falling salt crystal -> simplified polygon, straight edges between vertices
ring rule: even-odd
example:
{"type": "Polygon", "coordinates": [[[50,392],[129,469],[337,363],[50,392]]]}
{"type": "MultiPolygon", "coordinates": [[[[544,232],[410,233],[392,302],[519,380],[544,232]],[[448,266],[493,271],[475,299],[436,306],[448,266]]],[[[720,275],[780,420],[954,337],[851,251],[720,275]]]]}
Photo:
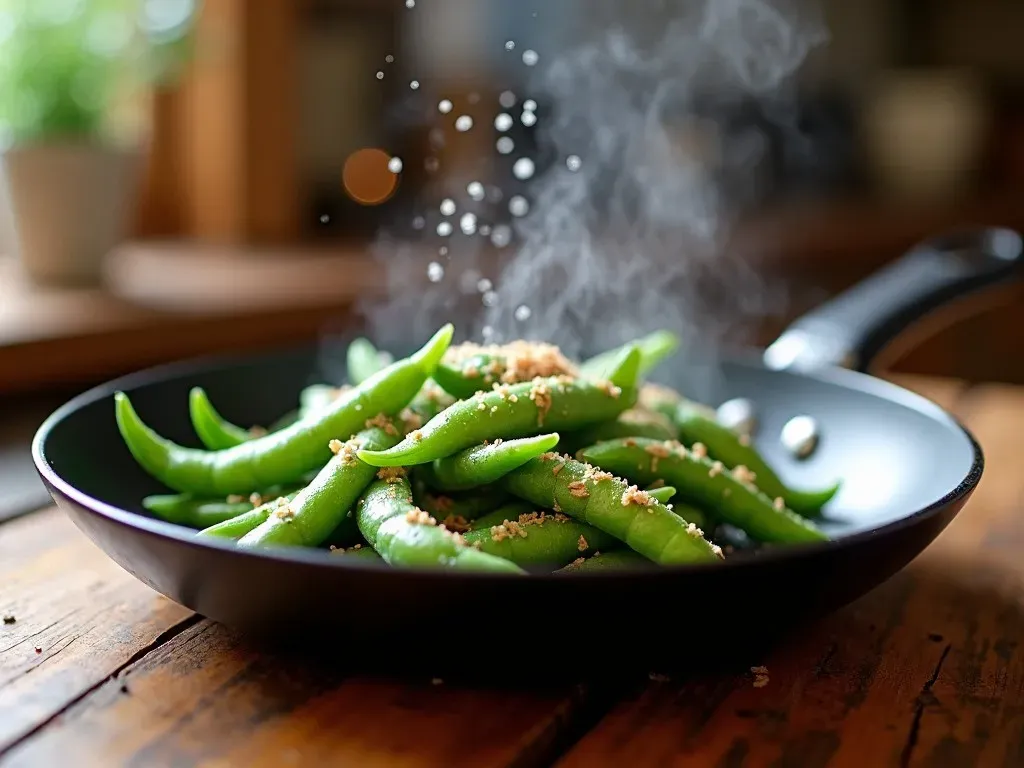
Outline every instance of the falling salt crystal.
{"type": "Polygon", "coordinates": [[[406,0],[405,4],[407,8],[411,8],[415,7],[416,1],[417,0],[406,0]]]}
{"type": "Polygon", "coordinates": [[[506,109],[512,108],[516,102],[516,95],[511,91],[503,91],[499,97],[499,104],[506,109]]]}
{"type": "Polygon", "coordinates": [[[491,307],[495,306],[498,302],[498,296],[496,292],[492,291],[488,291],[482,295],[482,302],[484,306],[491,307]]]}
{"type": "Polygon", "coordinates": [[[521,305],[515,310],[514,315],[515,319],[521,322],[524,322],[530,318],[532,313],[531,309],[525,305],[521,305]]]}
{"type": "Polygon", "coordinates": [[[496,144],[496,148],[499,153],[503,155],[507,155],[514,151],[515,145],[513,140],[510,137],[504,136],[497,140],[496,144]]]}
{"type": "Polygon", "coordinates": [[[428,266],[427,272],[428,278],[431,282],[440,282],[444,276],[444,267],[437,262],[431,262],[428,266]]]}
{"type": "Polygon", "coordinates": [[[483,340],[489,342],[494,338],[495,332],[492,326],[486,325],[481,329],[481,333],[483,340]]]}
{"type": "Polygon", "coordinates": [[[394,61],[394,56],[390,54],[389,54],[385,57],[385,61],[388,63],[393,63],[394,61]]]}
{"type": "Polygon", "coordinates": [[[376,78],[381,81],[384,77],[384,73],[383,71],[379,71],[376,74],[376,78]]]}
{"type": "Polygon", "coordinates": [[[523,63],[527,66],[535,66],[539,60],[539,56],[536,51],[529,49],[523,52],[522,57],[523,63]]]}
{"type": "Polygon", "coordinates": [[[513,118],[508,113],[501,113],[495,117],[494,126],[498,131],[503,132],[509,130],[513,125],[513,118]]]}
{"type": "Polygon", "coordinates": [[[527,99],[523,104],[523,110],[525,111],[532,112],[536,111],[538,105],[534,99],[527,99]]]}
{"type": "Polygon", "coordinates": [[[440,211],[443,216],[452,216],[456,211],[456,204],[453,199],[447,198],[442,201],[440,205],[440,211]]]}
{"type": "Polygon", "coordinates": [[[462,115],[456,119],[455,124],[456,131],[467,132],[473,127],[474,122],[472,117],[468,115],[462,115]]]}
{"type": "Polygon", "coordinates": [[[436,231],[438,235],[444,237],[450,236],[452,234],[453,228],[450,222],[444,222],[438,223],[436,231]]]}
{"type": "Polygon", "coordinates": [[[400,158],[396,157],[392,157],[388,163],[388,168],[392,173],[397,174],[401,172],[403,168],[403,162],[400,158]]]}
{"type": "Polygon", "coordinates": [[[329,222],[329,216],[325,214],[320,216],[320,222],[325,224],[329,222]]]}
{"type": "Polygon", "coordinates": [[[505,44],[505,49],[509,51],[510,51],[514,50],[515,46],[515,42],[512,40],[508,40],[505,44]]]}
{"type": "Polygon", "coordinates": [[[413,219],[412,224],[413,228],[417,230],[422,230],[425,226],[425,220],[423,216],[418,216],[413,219]]]}
{"type": "Polygon", "coordinates": [[[512,215],[516,217],[522,217],[527,215],[529,211],[529,203],[523,196],[517,195],[509,200],[509,210],[512,215]]]}
{"type": "Polygon", "coordinates": [[[486,293],[491,290],[493,286],[491,280],[486,278],[482,278],[478,280],[476,286],[477,290],[481,293],[486,293]]]}
{"type": "Polygon", "coordinates": [[[451,112],[453,108],[453,104],[449,99],[445,99],[440,101],[438,105],[438,110],[443,114],[447,114],[451,112]]]}
{"type": "Polygon", "coordinates": [[[537,123],[537,117],[535,113],[530,111],[524,111],[521,116],[521,121],[523,125],[527,127],[531,127],[537,123]]]}
{"type": "Polygon", "coordinates": [[[517,179],[525,181],[529,179],[534,175],[535,169],[534,160],[524,157],[517,160],[513,166],[513,174],[517,179]]]}
{"type": "Polygon", "coordinates": [[[484,200],[485,194],[485,190],[482,183],[475,181],[467,184],[467,192],[471,199],[478,202],[484,200]]]}
{"type": "Polygon", "coordinates": [[[477,218],[475,214],[471,213],[465,213],[460,220],[460,228],[463,233],[467,235],[475,234],[477,226],[477,218]]]}
{"type": "Polygon", "coordinates": [[[512,234],[510,228],[505,225],[499,225],[494,228],[491,238],[492,244],[499,248],[505,248],[511,241],[512,234]]]}
{"type": "Polygon", "coordinates": [[[569,171],[573,172],[577,172],[581,168],[582,162],[581,158],[576,155],[569,155],[566,160],[566,165],[569,171]]]}
{"type": "Polygon", "coordinates": [[[427,171],[431,173],[436,172],[440,166],[440,162],[438,158],[432,157],[428,157],[424,162],[424,166],[427,171]]]}
{"type": "Polygon", "coordinates": [[[485,224],[480,226],[478,231],[480,235],[486,237],[491,234],[491,227],[485,224]]]}
{"type": "Polygon", "coordinates": [[[441,246],[438,251],[439,255],[442,256],[447,256],[449,252],[449,250],[447,246],[441,246]]]}
{"type": "Polygon", "coordinates": [[[420,87],[420,83],[416,80],[412,80],[410,83],[410,87],[412,90],[416,90],[420,87]]]}

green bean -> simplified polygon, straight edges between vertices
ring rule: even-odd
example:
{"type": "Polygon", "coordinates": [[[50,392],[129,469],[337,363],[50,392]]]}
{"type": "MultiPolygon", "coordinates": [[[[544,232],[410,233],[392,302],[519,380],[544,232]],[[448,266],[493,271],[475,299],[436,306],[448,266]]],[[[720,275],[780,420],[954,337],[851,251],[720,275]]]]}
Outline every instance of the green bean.
{"type": "Polygon", "coordinates": [[[841,487],[840,481],[821,490],[802,490],[790,488],[783,482],[746,438],[718,422],[706,409],[683,401],[676,410],[676,419],[681,441],[686,445],[703,444],[712,458],[721,462],[730,470],[742,466],[754,473],[753,482],[759,489],[772,498],[781,497],[789,508],[796,512],[807,516],[819,513],[822,507],[832,499],[841,487]]]}
{"type": "Polygon", "coordinates": [[[507,474],[500,484],[515,495],[541,507],[563,513],[613,536],[652,561],[665,565],[715,561],[722,556],[720,549],[705,539],[699,528],[675,514],[648,494],[604,471],[564,456],[546,454],[507,474]]]}
{"type": "Polygon", "coordinates": [[[479,346],[470,342],[451,347],[436,369],[434,376],[439,385],[456,398],[468,399],[479,391],[488,391],[497,383],[511,384],[559,375],[577,375],[577,367],[554,345],[536,342],[517,341],[503,345],[479,346]]]}
{"type": "Polygon", "coordinates": [[[311,414],[327,407],[333,403],[343,394],[352,388],[348,386],[336,387],[325,384],[314,384],[306,387],[301,391],[299,398],[299,418],[306,418],[311,414]]]}
{"type": "Polygon", "coordinates": [[[331,458],[328,444],[331,439],[346,439],[383,414],[392,415],[404,408],[420,389],[447,348],[453,329],[449,324],[443,328],[417,353],[386,368],[339,398],[324,410],[313,413],[286,429],[221,451],[204,451],[182,447],[158,435],[140,420],[124,392],[115,394],[116,413],[119,430],[132,455],[146,471],[174,490],[212,497],[244,492],[248,489],[292,483],[307,472],[321,468],[331,458]]]}
{"type": "Polygon", "coordinates": [[[775,502],[733,472],[726,470],[720,462],[714,462],[697,451],[688,451],[678,442],[660,442],[643,438],[604,442],[583,450],[581,454],[585,460],[628,477],[638,483],[648,483],[660,477],[676,487],[680,496],[690,502],[713,509],[717,517],[740,528],[761,541],[777,543],[796,543],[827,540],[825,534],[808,521],[783,506],[780,499],[775,502]]]}
{"type": "Polygon", "coordinates": [[[623,356],[608,382],[592,382],[587,380],[551,378],[511,385],[503,385],[488,393],[480,393],[470,400],[456,402],[392,449],[380,452],[360,451],[361,460],[377,466],[407,466],[427,463],[489,440],[517,438],[540,434],[546,426],[551,431],[578,428],[613,417],[632,406],[636,396],[635,386],[639,354],[635,347],[623,356]]]}
{"type": "Polygon", "coordinates": [[[492,483],[512,470],[533,458],[553,449],[558,443],[559,438],[556,433],[534,437],[503,441],[499,439],[494,442],[472,447],[420,467],[427,483],[439,491],[454,491],[467,490],[492,483]]]}
{"type": "Polygon", "coordinates": [[[469,492],[440,495],[427,492],[414,492],[414,500],[420,507],[451,530],[457,530],[467,528],[469,524],[493,511],[508,501],[510,497],[504,490],[490,486],[475,489],[469,492]]]}
{"type": "Polygon", "coordinates": [[[428,514],[414,505],[410,486],[406,478],[394,477],[387,480],[379,480],[372,483],[358,503],[356,509],[357,524],[363,536],[388,564],[401,567],[433,567],[506,573],[524,573],[513,563],[467,546],[460,534],[449,531],[428,514]]]}
{"type": "MultiPolygon", "coordinates": [[[[662,485],[661,486],[648,488],[646,490],[649,495],[660,503],[664,504],[668,504],[671,499],[675,496],[676,490],[673,486],[662,485]]],[[[687,517],[688,522],[698,522],[687,517]]]]}
{"type": "Polygon", "coordinates": [[[679,345],[679,339],[675,334],[667,330],[658,330],[620,347],[603,352],[583,362],[580,367],[580,374],[589,377],[599,377],[604,376],[605,372],[623,350],[634,344],[639,348],[641,356],[640,367],[640,376],[644,377],[661,362],[675,352],[679,345]]]}
{"type": "Polygon", "coordinates": [[[608,552],[604,552],[587,558],[579,558],[571,563],[557,570],[556,573],[561,574],[599,572],[607,570],[612,571],[641,568],[651,568],[654,564],[646,558],[630,549],[621,549],[608,552]]]}
{"type": "Polygon", "coordinates": [[[620,544],[615,538],[589,525],[579,522],[559,513],[551,514],[533,511],[532,506],[520,502],[505,506],[477,521],[473,530],[463,535],[465,541],[487,553],[502,557],[519,565],[548,564],[555,567],[563,565],[582,555],[612,548],[620,544]]]}
{"type": "Polygon", "coordinates": [[[222,417],[210,401],[204,389],[200,387],[193,387],[190,392],[189,401],[190,416],[193,427],[204,447],[210,450],[220,450],[235,447],[257,436],[260,430],[248,430],[233,424],[222,417]]]}
{"type": "Polygon", "coordinates": [[[353,340],[349,345],[346,352],[348,380],[353,385],[357,385],[368,379],[393,362],[393,358],[391,354],[385,351],[380,351],[366,338],[360,337],[353,340]]]}
{"type": "Polygon", "coordinates": [[[355,454],[359,447],[386,448],[398,442],[397,434],[391,434],[378,426],[360,432],[346,444],[336,440],[331,447],[337,453],[316,476],[287,506],[276,509],[265,522],[239,540],[239,547],[254,548],[276,545],[318,547],[332,534],[342,540],[356,535],[356,523],[350,512],[356,501],[373,479],[377,469],[359,461],[355,454]]]}
{"type": "Polygon", "coordinates": [[[235,502],[222,500],[198,499],[185,494],[155,495],[146,497],[142,503],[143,507],[157,517],[167,522],[198,529],[202,529],[232,519],[253,509],[253,504],[247,500],[235,502]]]}
{"type": "Polygon", "coordinates": [[[265,522],[273,510],[278,508],[281,504],[291,502],[299,492],[295,492],[268,502],[228,520],[199,531],[196,535],[202,537],[238,540],[265,522]]]}
{"type": "Polygon", "coordinates": [[[663,440],[677,439],[677,432],[673,423],[661,413],[640,408],[633,408],[623,412],[617,419],[605,421],[583,429],[565,433],[561,437],[559,445],[563,453],[574,454],[580,449],[599,442],[611,439],[640,436],[663,440]]]}
{"type": "Polygon", "coordinates": [[[330,551],[334,555],[343,555],[347,560],[368,561],[382,562],[382,558],[372,547],[363,544],[347,548],[337,548],[330,551]]]}

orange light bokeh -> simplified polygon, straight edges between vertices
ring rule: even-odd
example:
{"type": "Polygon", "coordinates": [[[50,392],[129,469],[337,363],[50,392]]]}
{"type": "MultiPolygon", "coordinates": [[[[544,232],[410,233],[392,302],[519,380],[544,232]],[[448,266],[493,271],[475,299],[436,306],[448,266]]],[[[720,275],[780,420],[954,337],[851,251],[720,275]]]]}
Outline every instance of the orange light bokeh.
{"type": "Polygon", "coordinates": [[[398,188],[398,175],[387,168],[392,156],[378,148],[363,148],[354,152],[346,159],[342,173],[342,180],[346,193],[354,200],[364,205],[378,205],[389,199],[398,188]]]}

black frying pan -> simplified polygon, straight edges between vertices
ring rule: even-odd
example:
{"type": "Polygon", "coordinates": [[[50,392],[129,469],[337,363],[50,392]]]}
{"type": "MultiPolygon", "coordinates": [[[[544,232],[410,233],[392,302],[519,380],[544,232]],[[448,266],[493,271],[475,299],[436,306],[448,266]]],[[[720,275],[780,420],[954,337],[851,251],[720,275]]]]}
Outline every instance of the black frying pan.
{"type": "Polygon", "coordinates": [[[828,509],[826,527],[835,540],[821,545],[773,549],[712,565],[581,576],[500,577],[494,575],[396,569],[334,557],[320,550],[245,552],[194,537],[190,531],[147,517],[139,500],[162,489],[138,468],[115,429],[112,393],[119,388],[130,393],[140,414],[161,433],[185,444],[195,444],[187,415],[188,389],[203,385],[228,417],[240,423],[267,423],[294,407],[301,388],[315,378],[315,349],[293,350],[244,359],[192,362],[139,373],[91,390],[63,406],[40,427],[33,445],[34,462],[54,499],[79,528],[128,571],[158,591],[201,614],[257,635],[326,643],[339,654],[352,647],[383,669],[441,654],[458,666],[475,657],[481,666],[518,673],[554,665],[584,664],[662,666],[756,645],[862,595],[904,567],[938,535],[962,507],[982,476],[983,455],[973,437],[952,417],[922,397],[861,373],[834,367],[841,362],[863,370],[889,339],[925,313],[997,283],[1013,283],[1023,259],[1021,237],[1007,229],[959,234],[922,245],[874,277],[793,325],[762,357],[737,357],[724,363],[719,401],[743,395],[756,402],[761,422],[759,446],[790,482],[814,485],[842,476],[845,488],[828,509]],[[783,423],[796,414],[812,415],[822,426],[823,438],[817,453],[802,464],[783,451],[777,438],[783,423]]]}

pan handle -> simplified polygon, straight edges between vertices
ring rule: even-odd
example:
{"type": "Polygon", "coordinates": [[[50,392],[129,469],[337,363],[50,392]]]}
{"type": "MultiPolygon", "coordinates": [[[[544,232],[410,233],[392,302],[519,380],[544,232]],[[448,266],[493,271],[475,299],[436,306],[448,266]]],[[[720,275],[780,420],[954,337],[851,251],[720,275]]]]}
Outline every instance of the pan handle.
{"type": "Polygon", "coordinates": [[[1024,243],[1020,234],[1010,229],[990,228],[954,232],[922,242],[888,266],[795,321],[763,352],[766,366],[773,369],[811,370],[836,365],[865,371],[880,352],[909,326],[938,310],[973,296],[984,289],[1014,282],[1024,274],[1024,243]]]}

